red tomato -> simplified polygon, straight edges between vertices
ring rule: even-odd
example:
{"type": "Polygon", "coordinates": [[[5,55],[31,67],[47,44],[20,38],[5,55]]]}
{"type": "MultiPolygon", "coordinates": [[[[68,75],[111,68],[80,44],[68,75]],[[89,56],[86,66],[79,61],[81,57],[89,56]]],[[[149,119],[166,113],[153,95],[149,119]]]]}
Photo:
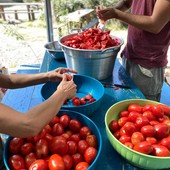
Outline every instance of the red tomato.
{"type": "Polygon", "coordinates": [[[50,170],[65,170],[65,166],[63,158],[59,155],[57,154],[52,154],[54,155],[50,156],[48,164],[50,170]]]}
{"type": "Polygon", "coordinates": [[[58,116],[54,116],[52,120],[51,120],[49,124],[52,128],[54,124],[59,123],[59,117],[58,116]]]}
{"type": "Polygon", "coordinates": [[[128,117],[122,117],[118,119],[118,124],[121,128],[127,121],[128,123],[128,117]]]}
{"type": "Polygon", "coordinates": [[[128,110],[129,112],[134,111],[140,113],[142,112],[142,107],[140,105],[133,103],[135,104],[131,104],[128,106],[128,110]]]}
{"type": "Polygon", "coordinates": [[[72,168],[73,164],[73,160],[72,156],[71,156],[68,154],[67,154],[63,156],[63,160],[65,165],[66,170],[70,170],[72,168]]]}
{"type": "Polygon", "coordinates": [[[78,106],[82,105],[81,104],[81,103],[80,99],[76,99],[73,101],[73,105],[78,106]]]}
{"type": "Polygon", "coordinates": [[[170,150],[170,137],[166,137],[168,138],[163,138],[160,143],[162,145],[166,147],[170,150]]]}
{"type": "Polygon", "coordinates": [[[62,125],[59,123],[57,123],[53,125],[52,132],[53,137],[54,136],[58,136],[63,134],[64,133],[64,129],[62,125]]]}
{"type": "Polygon", "coordinates": [[[47,133],[46,134],[44,138],[49,144],[53,138],[53,136],[51,134],[47,133]]]}
{"type": "Polygon", "coordinates": [[[153,150],[152,144],[146,141],[141,141],[143,142],[140,142],[133,146],[135,147],[133,148],[134,150],[139,152],[142,153],[147,154],[151,154],[153,150]]]}
{"type": "Polygon", "coordinates": [[[128,121],[134,122],[135,123],[138,116],[141,116],[141,114],[135,111],[131,111],[128,116],[128,121]]]}
{"type": "Polygon", "coordinates": [[[126,122],[123,127],[125,131],[126,134],[130,136],[136,131],[137,131],[136,125],[134,123],[130,122],[126,122]]]}
{"type": "Polygon", "coordinates": [[[133,145],[134,146],[131,142],[125,142],[124,145],[131,149],[133,149],[133,145]]]}
{"type": "Polygon", "coordinates": [[[119,141],[124,144],[124,143],[129,142],[131,142],[131,140],[130,136],[126,135],[122,135],[121,137],[120,135],[119,141]]]}
{"type": "Polygon", "coordinates": [[[27,170],[29,168],[32,163],[36,160],[36,154],[32,152],[32,153],[29,154],[25,156],[25,163],[27,170]]]}
{"type": "Polygon", "coordinates": [[[89,146],[86,140],[80,140],[78,143],[78,149],[79,153],[81,153],[83,155],[85,151],[89,146]]]}
{"type": "Polygon", "coordinates": [[[79,132],[82,126],[82,124],[80,123],[81,122],[75,119],[71,119],[73,120],[70,120],[69,127],[73,132],[79,132]]]}
{"type": "Polygon", "coordinates": [[[87,94],[85,97],[86,100],[90,100],[92,97],[92,95],[91,94],[87,94]]]}
{"type": "Polygon", "coordinates": [[[81,137],[84,139],[89,135],[91,134],[91,131],[89,127],[87,126],[83,126],[82,128],[81,126],[80,132],[79,132],[81,137]]]}
{"type": "Polygon", "coordinates": [[[159,105],[153,105],[151,108],[153,115],[156,115],[154,116],[161,118],[159,117],[163,117],[164,113],[163,111],[159,105]]]}
{"type": "Polygon", "coordinates": [[[159,108],[160,106],[165,115],[170,116],[170,107],[166,105],[162,104],[158,104],[159,108]]]}
{"type": "Polygon", "coordinates": [[[157,139],[161,139],[167,137],[169,133],[169,128],[167,124],[161,123],[159,123],[155,125],[154,126],[156,132],[155,135],[157,139]]]}
{"type": "Polygon", "coordinates": [[[73,163],[73,167],[75,167],[79,162],[83,162],[84,160],[83,156],[79,153],[76,153],[72,155],[73,163]]]}
{"type": "Polygon", "coordinates": [[[73,133],[70,137],[70,140],[72,140],[76,142],[77,144],[80,140],[80,134],[78,133],[74,134],[73,133]]]}
{"type": "Polygon", "coordinates": [[[67,140],[68,149],[67,153],[71,155],[75,154],[77,151],[77,143],[74,141],[69,140],[68,142],[67,140]]]}
{"type": "Polygon", "coordinates": [[[24,159],[21,155],[12,155],[9,159],[9,165],[10,169],[14,170],[18,170],[23,169],[25,168],[25,164],[24,159]]]}
{"type": "Polygon", "coordinates": [[[34,145],[31,143],[25,143],[21,146],[21,150],[20,151],[22,155],[27,155],[32,152],[34,151],[34,145]]]}
{"type": "Polygon", "coordinates": [[[161,123],[167,124],[170,130],[170,119],[166,119],[161,123]]]}
{"type": "Polygon", "coordinates": [[[152,144],[156,144],[157,143],[157,139],[153,137],[146,137],[146,141],[147,141],[152,144]]]}
{"type": "MultiPolygon", "coordinates": [[[[109,128],[112,133],[116,132],[119,128],[119,125],[117,120],[112,120],[109,124],[109,128]]],[[[122,115],[122,117],[123,117],[123,116],[122,115]]]]}
{"type": "Polygon", "coordinates": [[[120,137],[120,130],[118,130],[113,134],[115,138],[119,139],[120,137]]]}
{"type": "Polygon", "coordinates": [[[50,125],[48,123],[44,128],[46,132],[47,133],[51,133],[52,129],[50,125]]]}
{"type": "Polygon", "coordinates": [[[152,153],[153,155],[163,157],[170,156],[170,151],[166,148],[168,147],[162,146],[164,145],[154,144],[153,147],[153,152],[152,153]]]}
{"type": "Polygon", "coordinates": [[[48,143],[45,139],[40,139],[35,145],[35,152],[38,159],[46,158],[47,157],[49,152],[48,143]]]}
{"type": "Polygon", "coordinates": [[[138,132],[134,132],[131,137],[131,141],[133,145],[135,145],[139,143],[140,142],[144,141],[145,139],[142,133],[138,132]]]}
{"type": "Polygon", "coordinates": [[[87,170],[89,166],[90,165],[86,162],[80,162],[76,165],[75,170],[87,170]]]}
{"type": "Polygon", "coordinates": [[[156,120],[156,116],[154,115],[153,114],[151,111],[147,110],[148,111],[143,112],[143,116],[147,117],[149,121],[156,120]]]}
{"type": "Polygon", "coordinates": [[[15,137],[11,139],[9,145],[9,149],[10,153],[15,154],[20,153],[20,149],[23,144],[24,143],[23,138],[22,138],[15,137]]]}
{"type": "Polygon", "coordinates": [[[141,133],[146,137],[153,137],[154,136],[156,132],[154,127],[151,125],[146,125],[141,128],[141,133]]]}
{"type": "Polygon", "coordinates": [[[153,105],[154,104],[145,104],[147,105],[143,106],[142,111],[143,112],[147,111],[151,111],[151,109],[153,105]]]}
{"type": "Polygon", "coordinates": [[[57,136],[53,138],[50,145],[49,146],[51,153],[56,153],[60,155],[65,155],[67,153],[68,149],[67,140],[62,136],[57,136]]]}
{"type": "Polygon", "coordinates": [[[138,116],[136,119],[136,127],[140,129],[144,126],[147,125],[151,124],[150,123],[147,117],[143,116],[138,116]]]}
{"type": "Polygon", "coordinates": [[[123,110],[125,111],[121,111],[119,115],[121,117],[128,117],[129,113],[127,110],[123,110]]]}
{"type": "Polygon", "coordinates": [[[87,163],[91,164],[94,160],[96,157],[97,153],[97,149],[93,147],[89,147],[85,150],[84,154],[84,158],[87,163]]]}
{"type": "Polygon", "coordinates": [[[91,146],[97,148],[98,143],[97,140],[96,136],[94,135],[88,135],[86,138],[86,140],[89,146],[91,146]]]}
{"type": "Polygon", "coordinates": [[[60,118],[60,123],[64,128],[68,126],[70,121],[70,117],[69,116],[65,114],[66,115],[62,115],[60,118]]]}

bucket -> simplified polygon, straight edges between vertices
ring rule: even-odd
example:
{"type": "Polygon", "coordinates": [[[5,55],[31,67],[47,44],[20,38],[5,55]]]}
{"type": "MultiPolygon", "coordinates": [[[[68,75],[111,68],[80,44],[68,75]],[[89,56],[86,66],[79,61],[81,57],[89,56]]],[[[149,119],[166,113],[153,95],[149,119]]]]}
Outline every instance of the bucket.
{"type": "Polygon", "coordinates": [[[66,62],[67,67],[75,70],[80,74],[90,76],[99,80],[102,80],[107,78],[112,75],[112,73],[115,63],[116,58],[119,51],[123,43],[123,40],[119,38],[115,37],[120,40],[120,44],[121,45],[108,48],[101,50],[90,50],[73,48],[66,46],[63,44],[61,43],[63,42],[69,38],[76,35],[77,34],[71,34],[60,38],[59,43],[64,53],[64,55],[66,62]]]}

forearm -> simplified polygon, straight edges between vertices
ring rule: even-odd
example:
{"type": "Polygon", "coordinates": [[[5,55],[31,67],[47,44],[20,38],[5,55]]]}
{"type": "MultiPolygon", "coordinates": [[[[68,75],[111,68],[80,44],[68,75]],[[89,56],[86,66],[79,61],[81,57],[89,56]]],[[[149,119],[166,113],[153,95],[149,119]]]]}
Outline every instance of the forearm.
{"type": "Polygon", "coordinates": [[[66,100],[66,95],[64,94],[60,91],[56,91],[49,99],[38,105],[32,108],[27,112],[25,113],[21,113],[14,110],[6,106],[1,104],[0,116],[0,120],[2,120],[0,125],[1,133],[10,134],[8,135],[22,137],[33,136],[37,135],[45,125],[49,123],[52,118],[57,114],[65,100],[66,100]]]}

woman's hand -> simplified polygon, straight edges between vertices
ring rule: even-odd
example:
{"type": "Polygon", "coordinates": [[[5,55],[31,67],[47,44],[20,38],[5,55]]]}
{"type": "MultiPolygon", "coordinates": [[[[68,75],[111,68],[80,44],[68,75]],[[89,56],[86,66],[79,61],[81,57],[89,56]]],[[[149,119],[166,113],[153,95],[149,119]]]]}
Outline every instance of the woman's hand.
{"type": "Polygon", "coordinates": [[[72,79],[72,75],[71,74],[67,74],[68,72],[76,74],[77,72],[77,71],[67,68],[57,68],[57,69],[50,71],[46,74],[48,74],[48,81],[57,82],[61,81],[63,79],[63,75],[66,74],[67,76],[67,80],[71,80],[72,79]]]}

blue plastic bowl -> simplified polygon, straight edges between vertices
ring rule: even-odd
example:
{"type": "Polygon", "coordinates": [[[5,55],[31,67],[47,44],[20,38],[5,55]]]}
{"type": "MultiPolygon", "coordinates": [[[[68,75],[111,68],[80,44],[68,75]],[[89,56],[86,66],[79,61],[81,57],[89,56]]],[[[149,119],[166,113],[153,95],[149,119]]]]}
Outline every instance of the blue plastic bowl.
{"type": "MultiPolygon", "coordinates": [[[[96,100],[97,101],[87,104],[78,106],[74,106],[71,101],[67,104],[63,104],[62,109],[67,109],[77,111],[82,113],[88,116],[90,115],[97,110],[100,105],[102,101],[102,98],[104,94],[104,88],[102,84],[96,79],[88,76],[82,75],[74,75],[74,77],[73,79],[75,83],[77,86],[77,91],[76,96],[80,98],[86,96],[87,94],[91,94],[96,100]]],[[[54,92],[55,91],[59,83],[53,82],[48,82],[42,86],[41,91],[41,95],[43,100],[45,100],[49,98],[54,92]]]]}
{"type": "MultiPolygon", "coordinates": [[[[89,118],[86,116],[80,113],[75,111],[65,110],[60,110],[58,114],[56,115],[60,116],[64,114],[68,114],[71,118],[71,119],[75,119],[79,120],[82,124],[82,125],[87,126],[91,129],[92,133],[97,137],[98,145],[98,149],[97,147],[98,152],[95,159],[89,167],[88,170],[95,170],[96,165],[100,155],[102,147],[102,139],[100,131],[96,124],[89,118]]],[[[8,148],[10,141],[12,138],[13,137],[8,137],[8,138],[4,146],[3,156],[3,160],[6,168],[6,170],[10,170],[9,166],[8,165],[8,161],[9,157],[8,152],[8,148]]]]}

